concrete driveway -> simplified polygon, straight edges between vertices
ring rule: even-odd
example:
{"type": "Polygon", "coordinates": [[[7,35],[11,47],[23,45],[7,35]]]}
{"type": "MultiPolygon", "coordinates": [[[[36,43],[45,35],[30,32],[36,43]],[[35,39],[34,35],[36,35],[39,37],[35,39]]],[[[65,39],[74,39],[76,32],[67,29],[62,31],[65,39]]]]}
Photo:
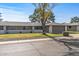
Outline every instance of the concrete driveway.
{"type": "Polygon", "coordinates": [[[42,39],[36,39],[30,40],[30,39],[23,41],[25,40],[14,41],[0,42],[0,56],[59,56],[70,55],[74,55],[72,54],[71,54],[66,46],[65,46],[61,43],[59,43],[53,40],[54,39],[46,38],[48,39],[44,38],[42,39]]]}
{"type": "Polygon", "coordinates": [[[71,36],[77,38],[79,38],[79,34],[68,34],[71,36]]]}

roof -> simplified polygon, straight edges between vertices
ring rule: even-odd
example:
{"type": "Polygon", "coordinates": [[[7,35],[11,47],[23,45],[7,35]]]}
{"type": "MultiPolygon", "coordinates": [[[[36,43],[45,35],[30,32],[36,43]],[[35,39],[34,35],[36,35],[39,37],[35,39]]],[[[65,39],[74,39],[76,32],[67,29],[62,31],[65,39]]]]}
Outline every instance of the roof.
{"type": "Polygon", "coordinates": [[[78,25],[79,25],[79,23],[49,23],[46,25],[68,25],[66,26],[71,25],[75,25],[73,26],[78,25]]]}
{"type": "MultiPolygon", "coordinates": [[[[34,23],[28,22],[12,22],[2,21],[1,20],[0,25],[13,26],[41,26],[41,23],[36,23],[32,22],[34,23]]],[[[79,23],[48,23],[45,25],[79,25],[79,23]]]]}
{"type": "Polygon", "coordinates": [[[41,24],[40,23],[36,23],[26,22],[0,22],[0,25],[13,26],[41,26],[41,24]]]}

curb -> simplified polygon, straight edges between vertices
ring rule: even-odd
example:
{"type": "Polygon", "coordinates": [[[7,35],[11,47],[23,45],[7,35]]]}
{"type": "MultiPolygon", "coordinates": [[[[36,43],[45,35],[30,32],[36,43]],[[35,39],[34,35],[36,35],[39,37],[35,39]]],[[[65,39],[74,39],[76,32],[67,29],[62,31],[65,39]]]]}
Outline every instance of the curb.
{"type": "Polygon", "coordinates": [[[7,44],[18,43],[23,43],[32,42],[41,41],[48,40],[52,40],[49,38],[44,38],[42,39],[36,39],[28,40],[30,39],[26,40],[20,40],[10,41],[0,42],[0,44],[7,44]]]}

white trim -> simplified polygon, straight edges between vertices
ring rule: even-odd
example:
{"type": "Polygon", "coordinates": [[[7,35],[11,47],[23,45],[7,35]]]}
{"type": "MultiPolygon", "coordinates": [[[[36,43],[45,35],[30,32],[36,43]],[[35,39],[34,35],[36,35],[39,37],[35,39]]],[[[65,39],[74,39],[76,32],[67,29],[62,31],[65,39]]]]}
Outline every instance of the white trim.
{"type": "Polygon", "coordinates": [[[50,25],[49,28],[49,33],[52,33],[52,25],[50,25]]]}
{"type": "Polygon", "coordinates": [[[65,26],[65,31],[67,31],[67,26],[65,26]]]}
{"type": "Polygon", "coordinates": [[[77,26],[77,31],[79,31],[79,26],[77,26]]]}

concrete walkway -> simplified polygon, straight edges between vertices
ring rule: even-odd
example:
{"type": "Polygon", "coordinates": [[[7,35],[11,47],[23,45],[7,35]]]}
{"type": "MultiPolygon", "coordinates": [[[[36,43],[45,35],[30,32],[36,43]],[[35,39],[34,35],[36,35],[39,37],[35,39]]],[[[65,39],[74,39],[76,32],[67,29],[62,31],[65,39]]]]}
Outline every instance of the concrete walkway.
{"type": "Polygon", "coordinates": [[[79,34],[71,34],[69,35],[75,38],[79,38],[79,34]]]}

